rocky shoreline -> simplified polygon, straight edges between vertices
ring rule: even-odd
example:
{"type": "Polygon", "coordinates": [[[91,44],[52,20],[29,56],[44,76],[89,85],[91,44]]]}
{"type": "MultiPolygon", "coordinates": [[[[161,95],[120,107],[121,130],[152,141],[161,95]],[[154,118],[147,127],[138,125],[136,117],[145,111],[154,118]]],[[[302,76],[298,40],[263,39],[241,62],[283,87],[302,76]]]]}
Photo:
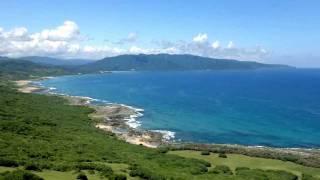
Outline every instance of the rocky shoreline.
{"type": "Polygon", "coordinates": [[[34,84],[34,81],[30,80],[20,80],[15,82],[17,86],[17,90],[24,93],[42,93],[50,95],[53,95],[65,98],[69,103],[70,105],[81,106],[87,106],[95,110],[93,113],[88,116],[95,121],[95,127],[102,130],[115,134],[118,138],[123,140],[129,143],[134,144],[141,145],[152,148],[156,148],[161,145],[168,144],[167,139],[164,134],[160,132],[156,132],[134,128],[128,124],[134,119],[131,117],[137,117],[141,116],[138,110],[131,107],[120,104],[114,104],[114,103],[98,105],[92,103],[92,99],[87,97],[72,96],[50,93],[47,88],[42,87],[34,84]]]}
{"type": "Polygon", "coordinates": [[[137,128],[133,128],[130,124],[132,119],[141,116],[140,110],[134,108],[126,105],[110,103],[111,104],[102,104],[100,105],[92,103],[93,99],[87,97],[71,96],[52,93],[46,88],[34,84],[34,81],[42,80],[47,78],[42,78],[40,79],[15,81],[18,91],[25,93],[39,93],[61,97],[66,99],[70,105],[79,106],[88,106],[95,111],[88,116],[95,122],[95,127],[102,130],[115,135],[120,139],[132,144],[141,145],[151,148],[161,147],[166,149],[175,150],[189,150],[230,153],[241,154],[249,156],[284,160],[293,162],[311,167],[320,167],[320,149],[318,148],[309,149],[303,148],[279,148],[260,146],[250,146],[226,144],[209,144],[187,143],[188,142],[180,143],[176,143],[169,140],[163,132],[159,131],[150,131],[137,128]]]}

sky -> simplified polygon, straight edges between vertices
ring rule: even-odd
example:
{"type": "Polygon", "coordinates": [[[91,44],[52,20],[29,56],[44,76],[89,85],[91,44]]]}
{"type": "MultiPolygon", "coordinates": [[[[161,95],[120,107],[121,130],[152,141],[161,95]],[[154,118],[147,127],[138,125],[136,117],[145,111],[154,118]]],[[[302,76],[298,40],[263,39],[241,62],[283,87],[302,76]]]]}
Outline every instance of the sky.
{"type": "Polygon", "coordinates": [[[161,53],[180,54],[191,54],[216,58],[223,58],[254,61],[269,63],[287,64],[300,67],[320,67],[320,1],[316,0],[229,0],[118,0],[43,0],[35,1],[13,0],[0,0],[0,56],[18,57],[23,56],[47,56],[65,58],[99,59],[105,57],[123,54],[138,54],[142,53],[149,54],[161,53]]]}

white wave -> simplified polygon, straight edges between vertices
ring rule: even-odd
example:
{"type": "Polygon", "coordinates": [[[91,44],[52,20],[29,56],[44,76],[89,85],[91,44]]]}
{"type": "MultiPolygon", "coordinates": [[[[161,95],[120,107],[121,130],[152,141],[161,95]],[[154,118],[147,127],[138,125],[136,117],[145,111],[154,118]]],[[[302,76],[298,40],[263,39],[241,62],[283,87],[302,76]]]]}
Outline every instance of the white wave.
{"type": "Polygon", "coordinates": [[[141,126],[141,122],[140,122],[136,119],[143,116],[143,114],[137,111],[136,110],[135,108],[131,108],[136,111],[135,112],[135,114],[130,115],[128,118],[124,118],[125,122],[126,121],[125,123],[132,128],[136,129],[137,128],[140,126],[141,126]]]}
{"type": "Polygon", "coordinates": [[[140,122],[136,119],[143,116],[142,112],[145,110],[140,108],[135,108],[135,107],[123,104],[112,103],[106,100],[98,99],[93,98],[85,96],[73,96],[68,94],[56,92],[57,88],[53,87],[47,87],[47,93],[57,95],[71,97],[80,98],[86,100],[86,104],[90,104],[93,102],[99,102],[105,104],[111,105],[115,105],[116,104],[121,106],[126,107],[133,110],[135,112],[127,118],[124,118],[125,123],[130,127],[135,129],[141,126],[141,122],[140,122]]]}
{"type": "Polygon", "coordinates": [[[140,122],[136,120],[136,116],[134,115],[132,115],[128,118],[123,119],[127,122],[124,122],[130,127],[135,129],[139,127],[140,125],[141,127],[141,123],[140,122]]]}
{"type": "Polygon", "coordinates": [[[126,108],[132,109],[136,112],[142,112],[145,110],[140,108],[135,108],[135,107],[123,104],[118,104],[124,107],[128,107],[126,108]]]}
{"type": "Polygon", "coordinates": [[[157,132],[162,134],[163,135],[163,139],[166,141],[169,141],[175,138],[175,132],[164,130],[150,130],[153,132],[157,132]]]}

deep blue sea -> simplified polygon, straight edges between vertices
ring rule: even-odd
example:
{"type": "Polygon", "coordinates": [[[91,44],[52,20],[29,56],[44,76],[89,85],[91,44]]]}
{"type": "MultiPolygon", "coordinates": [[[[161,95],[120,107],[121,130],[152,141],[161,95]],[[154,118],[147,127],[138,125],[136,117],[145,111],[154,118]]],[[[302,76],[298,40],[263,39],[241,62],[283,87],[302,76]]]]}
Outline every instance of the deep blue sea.
{"type": "Polygon", "coordinates": [[[285,69],[281,70],[259,70],[237,71],[208,71],[164,72],[116,72],[105,74],[66,76],[58,77],[40,82],[45,86],[57,88],[55,92],[79,96],[86,96],[110,102],[125,104],[144,109],[144,116],[138,119],[141,123],[140,128],[152,130],[166,130],[175,132],[175,141],[186,141],[206,143],[218,143],[281,147],[320,147],[320,69],[285,69]]]}

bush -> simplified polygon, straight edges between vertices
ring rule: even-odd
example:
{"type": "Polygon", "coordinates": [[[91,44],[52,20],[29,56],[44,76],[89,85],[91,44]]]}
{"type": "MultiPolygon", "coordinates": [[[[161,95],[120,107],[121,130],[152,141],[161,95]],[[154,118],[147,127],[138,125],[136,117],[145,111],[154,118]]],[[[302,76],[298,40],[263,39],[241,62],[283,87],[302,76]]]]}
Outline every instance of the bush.
{"type": "Polygon", "coordinates": [[[170,150],[169,149],[168,147],[161,147],[156,150],[160,153],[166,153],[170,150]]]}
{"type": "Polygon", "coordinates": [[[206,161],[202,161],[202,164],[207,167],[211,167],[211,164],[210,163],[206,161]]]}
{"type": "Polygon", "coordinates": [[[208,168],[204,165],[200,166],[199,167],[192,170],[191,169],[191,174],[195,175],[202,174],[208,172],[208,168]]]}
{"type": "Polygon", "coordinates": [[[0,166],[11,167],[18,167],[19,165],[17,162],[10,160],[0,158],[0,166]]]}
{"type": "Polygon", "coordinates": [[[75,168],[79,170],[95,170],[100,172],[101,174],[102,175],[106,177],[110,176],[114,173],[113,172],[112,168],[108,166],[103,164],[87,163],[80,163],[76,165],[75,168]]]}
{"type": "Polygon", "coordinates": [[[131,170],[129,174],[132,177],[139,177],[143,179],[154,180],[165,180],[166,178],[162,176],[151,173],[149,170],[138,167],[133,167],[136,169],[131,170]]]}
{"type": "Polygon", "coordinates": [[[218,174],[224,174],[231,175],[233,174],[231,170],[228,166],[223,165],[219,165],[217,166],[211,170],[211,173],[218,174]]]}
{"type": "Polygon", "coordinates": [[[16,171],[2,173],[0,177],[3,180],[44,180],[44,179],[30,172],[23,170],[14,170],[16,171]]]}
{"type": "Polygon", "coordinates": [[[267,179],[265,180],[272,179],[277,179],[294,180],[298,180],[298,177],[295,175],[291,173],[285,171],[277,170],[267,170],[255,169],[241,168],[237,168],[236,171],[236,175],[239,176],[240,176],[245,179],[267,179]]]}
{"type": "Polygon", "coordinates": [[[303,173],[302,176],[302,180],[320,180],[310,175],[306,174],[303,173]]]}
{"type": "Polygon", "coordinates": [[[40,171],[42,171],[42,169],[38,164],[30,163],[31,164],[26,164],[25,166],[25,170],[40,171]]]}
{"type": "Polygon", "coordinates": [[[210,155],[210,151],[203,151],[202,150],[201,155],[210,155]]]}
{"type": "Polygon", "coordinates": [[[82,172],[79,174],[78,175],[76,179],[79,180],[88,180],[87,176],[82,172]]]}
{"type": "Polygon", "coordinates": [[[70,165],[63,163],[56,163],[58,164],[53,164],[55,165],[51,168],[54,170],[64,172],[68,171],[74,168],[70,165]]]}
{"type": "Polygon", "coordinates": [[[248,170],[250,170],[250,168],[246,167],[237,167],[235,170],[236,174],[238,174],[238,172],[248,170]]]}
{"type": "Polygon", "coordinates": [[[223,158],[227,158],[227,155],[224,153],[219,153],[218,157],[223,158]]]}
{"type": "Polygon", "coordinates": [[[109,179],[114,180],[126,180],[127,178],[125,175],[121,174],[116,174],[114,175],[109,179]]]}

